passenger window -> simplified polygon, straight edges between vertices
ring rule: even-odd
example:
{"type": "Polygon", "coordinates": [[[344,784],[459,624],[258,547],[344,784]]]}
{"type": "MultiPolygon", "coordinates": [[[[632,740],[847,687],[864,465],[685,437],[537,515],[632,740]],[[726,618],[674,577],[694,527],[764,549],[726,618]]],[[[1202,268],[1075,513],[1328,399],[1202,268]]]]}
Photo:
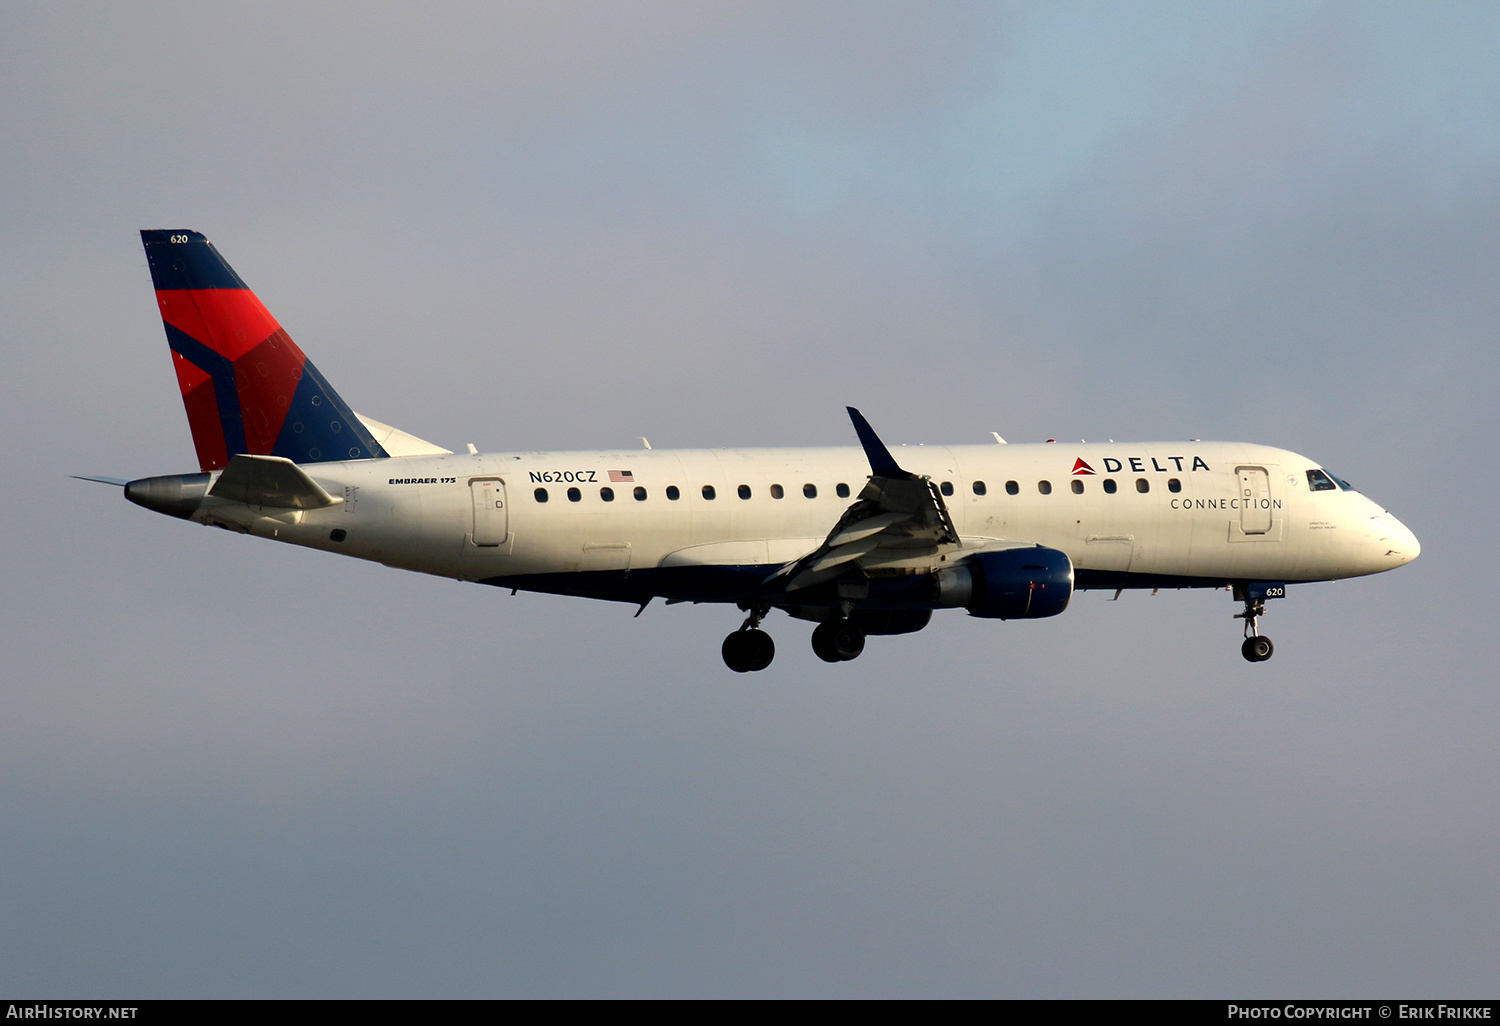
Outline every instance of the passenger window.
{"type": "Polygon", "coordinates": [[[581,499],[581,493],[579,489],[575,487],[570,487],[567,491],[567,497],[570,502],[579,502],[581,499]]]}
{"type": "Polygon", "coordinates": [[[836,493],[838,497],[843,498],[849,497],[850,493],[849,485],[845,483],[840,483],[836,485],[836,493]]]}
{"type": "Polygon", "coordinates": [[[978,496],[986,495],[987,489],[984,481],[974,481],[972,485],[973,493],[978,496]]]}
{"type": "Polygon", "coordinates": [[[545,503],[548,501],[549,497],[547,489],[543,488],[537,488],[534,492],[535,501],[539,503],[545,503]]]}
{"type": "Polygon", "coordinates": [[[1041,495],[1050,495],[1052,488],[1050,481],[1043,480],[1038,482],[1038,490],[1041,495]]]}
{"type": "Polygon", "coordinates": [[[1019,483],[1013,480],[1006,481],[1005,489],[1007,494],[1012,495],[1017,495],[1019,492],[1019,483]]]}
{"type": "Polygon", "coordinates": [[[817,497],[817,490],[816,485],[809,483],[803,485],[802,491],[805,497],[811,499],[817,497]]]}
{"type": "Polygon", "coordinates": [[[952,482],[948,481],[943,481],[940,486],[940,491],[943,496],[952,496],[954,491],[952,482]]]}
{"type": "Polygon", "coordinates": [[[1149,481],[1144,478],[1138,478],[1136,482],[1136,490],[1140,493],[1148,493],[1150,489],[1149,481]]]}
{"type": "Polygon", "coordinates": [[[1337,490],[1337,486],[1327,473],[1321,470],[1315,469],[1307,471],[1308,484],[1311,491],[1337,490]]]}
{"type": "Polygon", "coordinates": [[[1117,489],[1116,482],[1112,479],[1107,478],[1103,480],[1102,484],[1104,492],[1108,494],[1115,494],[1117,489]]]}
{"type": "Polygon", "coordinates": [[[773,484],[770,488],[770,494],[773,499],[782,499],[784,496],[784,492],[783,487],[779,484],[773,484]]]}
{"type": "Polygon", "coordinates": [[[1168,480],[1168,491],[1174,493],[1180,493],[1183,488],[1179,479],[1173,478],[1168,480]]]}
{"type": "Polygon", "coordinates": [[[666,488],[665,493],[669,501],[677,501],[680,497],[680,492],[677,486],[673,485],[666,488]]]}
{"type": "Polygon", "coordinates": [[[615,497],[613,489],[609,487],[603,487],[600,491],[600,496],[603,501],[608,502],[612,502],[615,497]]]}
{"type": "Polygon", "coordinates": [[[1071,488],[1074,494],[1083,494],[1084,490],[1084,485],[1082,480],[1078,479],[1074,479],[1071,483],[1071,488]]]}
{"type": "Polygon", "coordinates": [[[738,495],[743,500],[748,500],[751,496],[751,487],[745,484],[741,484],[738,488],[738,495]]]}
{"type": "Polygon", "coordinates": [[[647,491],[644,487],[638,486],[633,489],[633,496],[636,501],[645,501],[647,497],[647,491]]]}
{"type": "Polygon", "coordinates": [[[704,485],[702,488],[702,497],[706,500],[714,500],[716,496],[715,488],[711,485],[704,485]]]}

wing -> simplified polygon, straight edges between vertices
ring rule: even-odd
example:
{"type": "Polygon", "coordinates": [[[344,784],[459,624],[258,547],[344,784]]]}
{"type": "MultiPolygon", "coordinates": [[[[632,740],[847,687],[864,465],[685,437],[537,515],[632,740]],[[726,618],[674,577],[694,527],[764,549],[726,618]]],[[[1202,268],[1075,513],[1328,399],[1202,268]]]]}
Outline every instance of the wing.
{"type": "Polygon", "coordinates": [[[810,553],[781,567],[764,582],[769,585],[781,582],[785,592],[797,591],[838,577],[878,550],[881,558],[899,557],[905,549],[912,555],[937,551],[940,547],[960,545],[957,533],[937,486],[928,479],[901,469],[859,410],[849,407],[848,412],[871,466],[872,475],[854,503],[844,513],[821,546],[810,553]]]}

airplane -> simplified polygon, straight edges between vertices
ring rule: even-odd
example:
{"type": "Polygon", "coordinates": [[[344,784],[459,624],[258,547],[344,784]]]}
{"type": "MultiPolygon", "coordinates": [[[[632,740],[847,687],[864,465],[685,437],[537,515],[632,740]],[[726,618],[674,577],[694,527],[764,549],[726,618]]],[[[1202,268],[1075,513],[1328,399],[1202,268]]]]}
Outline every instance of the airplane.
{"type": "Polygon", "coordinates": [[[847,408],[859,447],[653,450],[546,452],[453,452],[352,410],[202,233],[188,230],[143,230],[141,234],[199,464],[199,472],[137,479],[85,478],[121,486],[127,500],[156,512],[207,525],[467,582],[636,604],[638,617],[651,601],[733,604],[748,615],[720,646],[724,663],[737,673],[764,670],[776,649],[762,622],[773,608],[813,624],[812,649],[826,663],[855,660],[869,636],[919,632],[937,609],[960,609],[984,619],[1036,619],[1063,613],[1076,590],[1226,588],[1242,606],[1244,659],[1263,663],[1275,649],[1257,627],[1268,600],[1285,597],[1288,585],[1381,573],[1416,559],[1419,541],[1398,519],[1319,464],[1292,452],[1262,445],[1203,441],[1114,444],[1005,444],[901,447],[899,461],[857,409],[847,408]]]}

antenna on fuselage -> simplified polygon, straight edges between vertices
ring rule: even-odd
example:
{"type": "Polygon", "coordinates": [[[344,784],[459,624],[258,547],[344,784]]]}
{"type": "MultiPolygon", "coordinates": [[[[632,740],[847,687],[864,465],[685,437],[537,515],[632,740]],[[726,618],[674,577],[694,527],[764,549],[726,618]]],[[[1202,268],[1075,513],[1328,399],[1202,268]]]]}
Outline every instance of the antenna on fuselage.
{"type": "Polygon", "coordinates": [[[997,432],[992,431],[991,433],[997,444],[1003,445],[1008,444],[1005,439],[1000,436],[997,432]]]}

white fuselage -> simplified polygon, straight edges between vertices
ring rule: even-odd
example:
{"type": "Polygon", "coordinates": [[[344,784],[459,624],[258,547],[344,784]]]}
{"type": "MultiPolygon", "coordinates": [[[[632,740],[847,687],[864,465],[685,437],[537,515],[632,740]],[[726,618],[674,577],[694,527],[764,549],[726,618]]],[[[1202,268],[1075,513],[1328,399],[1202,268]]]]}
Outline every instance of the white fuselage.
{"type": "MultiPolygon", "coordinates": [[[[209,499],[192,519],[414,570],[458,579],[505,583],[504,578],[549,579],[543,590],[567,591],[565,575],[602,571],[627,572],[650,594],[649,570],[689,567],[778,567],[815,549],[859,494],[871,471],[864,451],[853,448],[607,451],[424,456],[302,465],[302,469],[341,502],[324,510],[274,511],[209,499]]],[[[1308,473],[1318,465],[1289,451],[1249,443],[1190,442],[1126,444],[1051,444],[899,447],[892,453],[903,468],[936,482],[965,549],[1005,540],[1043,545],[1066,553],[1079,573],[1079,587],[1164,586],[1252,580],[1303,582],[1374,574],[1409,562],[1420,552],[1416,538],[1398,520],[1355,490],[1311,490],[1308,473]]],[[[916,573],[937,569],[936,555],[898,551],[887,562],[916,573]]]]}

